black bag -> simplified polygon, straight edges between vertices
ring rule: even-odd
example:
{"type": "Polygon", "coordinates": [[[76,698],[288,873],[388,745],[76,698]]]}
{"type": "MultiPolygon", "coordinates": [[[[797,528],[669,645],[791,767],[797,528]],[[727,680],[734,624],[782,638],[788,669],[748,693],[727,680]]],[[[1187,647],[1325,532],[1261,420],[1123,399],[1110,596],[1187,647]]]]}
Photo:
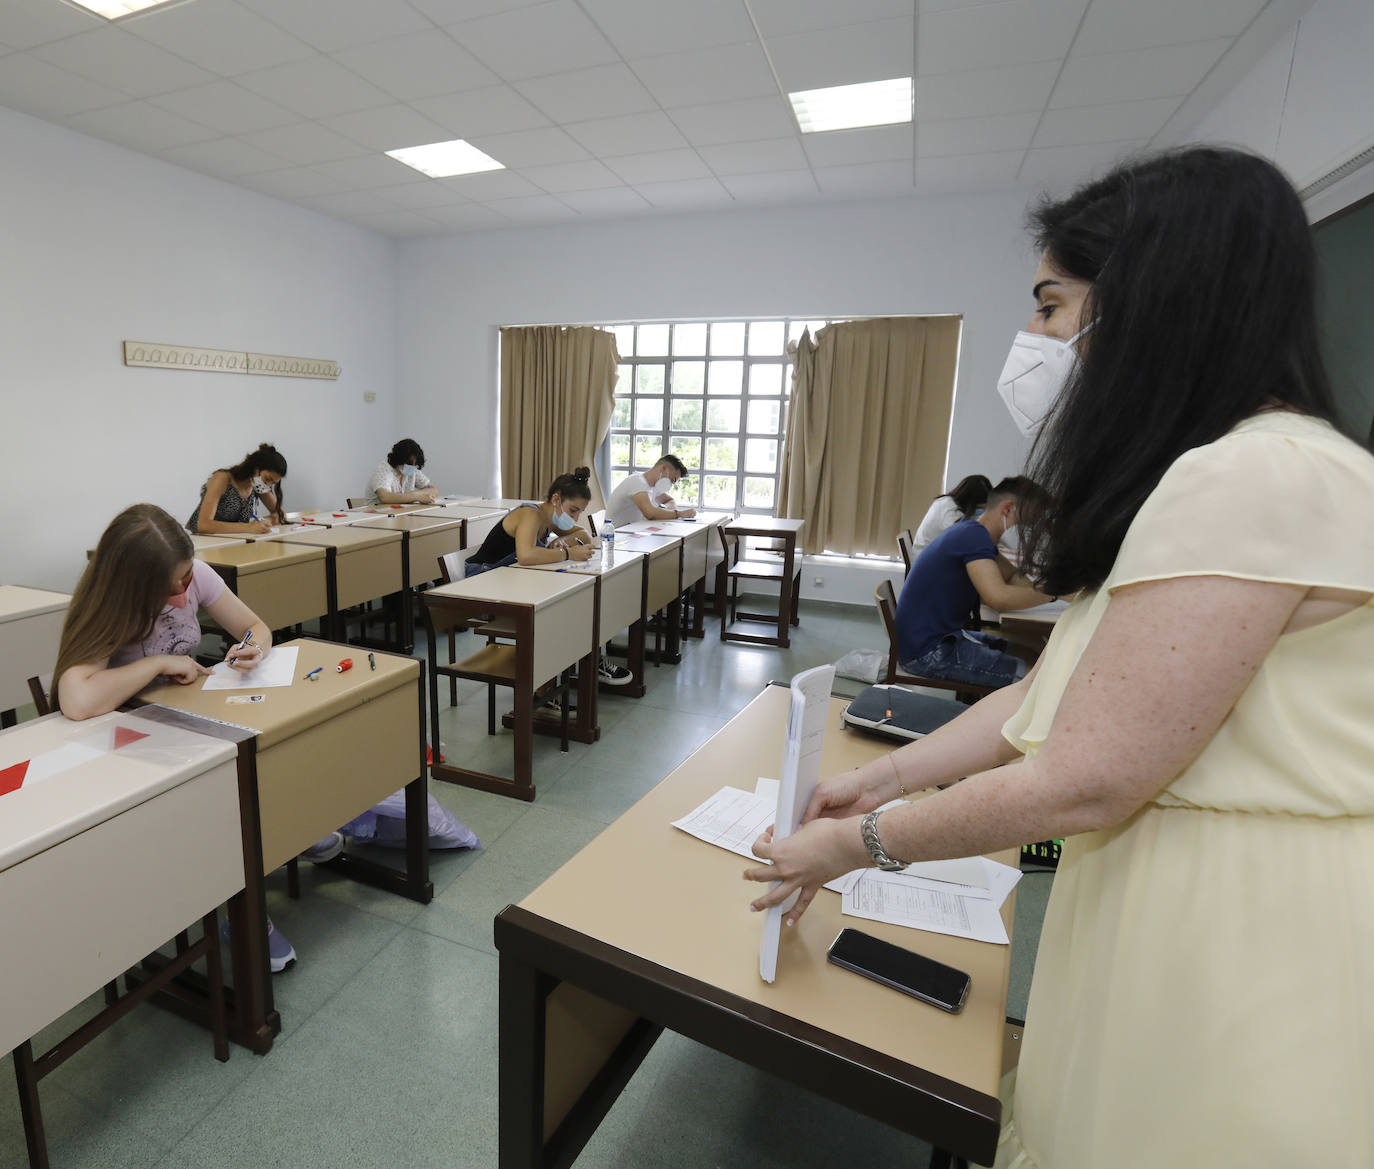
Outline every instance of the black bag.
{"type": "Polygon", "coordinates": [[[868,687],[852,700],[842,717],[845,724],[887,737],[906,741],[918,739],[930,733],[967,710],[967,706],[954,701],[915,692],[896,685],[880,684],[868,687]]]}

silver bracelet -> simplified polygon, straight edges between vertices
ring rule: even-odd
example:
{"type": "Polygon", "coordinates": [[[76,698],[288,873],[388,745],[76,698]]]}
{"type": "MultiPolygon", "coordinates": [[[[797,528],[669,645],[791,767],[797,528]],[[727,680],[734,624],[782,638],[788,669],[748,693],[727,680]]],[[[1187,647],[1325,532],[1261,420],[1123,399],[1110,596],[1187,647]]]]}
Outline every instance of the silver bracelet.
{"type": "Polygon", "coordinates": [[[875,810],[864,816],[861,822],[861,837],[875,866],[884,871],[899,871],[906,868],[907,864],[890,857],[884,849],[878,836],[876,825],[879,812],[875,810]]]}

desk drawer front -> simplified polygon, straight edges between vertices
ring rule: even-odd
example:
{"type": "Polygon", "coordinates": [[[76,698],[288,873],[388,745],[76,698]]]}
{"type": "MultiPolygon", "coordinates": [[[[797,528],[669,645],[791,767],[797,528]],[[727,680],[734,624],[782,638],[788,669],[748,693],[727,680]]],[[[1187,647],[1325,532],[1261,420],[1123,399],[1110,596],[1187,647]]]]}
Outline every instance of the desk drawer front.
{"type": "Polygon", "coordinates": [[[554,677],[559,671],[572,665],[591,651],[595,592],[594,586],[564,595],[546,606],[540,608],[534,613],[533,682],[537,685],[554,677]]]}
{"type": "Polygon", "coordinates": [[[248,574],[238,573],[237,596],[265,622],[270,629],[280,629],[321,616],[327,612],[326,561],[323,558],[248,574]]]}
{"type": "Polygon", "coordinates": [[[601,637],[605,640],[642,618],[642,571],[626,570],[601,578],[601,600],[600,617],[601,637]]]}
{"type": "Polygon", "coordinates": [[[651,613],[659,611],[674,600],[679,592],[680,552],[675,548],[670,551],[650,559],[648,569],[647,611],[651,613]]]}
{"type": "Polygon", "coordinates": [[[439,557],[450,552],[460,551],[463,546],[463,528],[459,526],[434,532],[412,531],[408,540],[410,582],[412,586],[440,578],[439,557]]]}
{"type": "Polygon", "coordinates": [[[397,592],[401,586],[400,540],[354,551],[340,551],[336,558],[337,586],[337,603],[341,610],[397,592]]]}

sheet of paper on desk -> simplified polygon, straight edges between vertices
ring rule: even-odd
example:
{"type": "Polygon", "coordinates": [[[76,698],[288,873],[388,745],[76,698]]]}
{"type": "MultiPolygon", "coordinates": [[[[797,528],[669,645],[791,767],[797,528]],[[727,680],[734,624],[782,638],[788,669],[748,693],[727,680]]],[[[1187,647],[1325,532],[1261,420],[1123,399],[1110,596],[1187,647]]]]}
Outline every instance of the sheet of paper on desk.
{"type": "Polygon", "coordinates": [[[777,808],[776,796],[761,795],[725,786],[693,811],[673,822],[673,826],[705,842],[757,861],[751,850],[752,844],[775,819],[777,808]]]}
{"type": "Polygon", "coordinates": [[[219,690],[258,689],[291,685],[295,675],[299,646],[272,648],[265,660],[252,670],[246,671],[235,670],[226,663],[218,663],[204,682],[204,690],[219,690]]]}
{"type": "Polygon", "coordinates": [[[1009,940],[997,906],[992,900],[936,891],[912,881],[901,881],[898,874],[872,870],[863,872],[842,897],[842,911],[845,915],[894,924],[996,944],[1007,944],[1009,940]]]}

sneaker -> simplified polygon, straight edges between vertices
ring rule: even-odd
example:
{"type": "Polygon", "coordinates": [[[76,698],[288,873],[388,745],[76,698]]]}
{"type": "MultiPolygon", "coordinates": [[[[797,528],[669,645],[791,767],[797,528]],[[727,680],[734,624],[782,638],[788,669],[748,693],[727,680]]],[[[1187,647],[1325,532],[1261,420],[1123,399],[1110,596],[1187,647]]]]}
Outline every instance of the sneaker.
{"type": "MultiPolygon", "coordinates": [[[[535,714],[556,718],[561,718],[562,708],[556,691],[536,708],[535,714]]],[[[570,689],[568,699],[568,707],[570,714],[576,712],[578,703],[576,692],[570,689]]]]}
{"type": "Polygon", "coordinates": [[[345,838],[341,832],[335,831],[317,842],[302,853],[301,857],[315,864],[322,864],[332,860],[341,854],[345,846],[345,838]]]}
{"type": "Polygon", "coordinates": [[[612,664],[608,659],[602,657],[599,662],[598,669],[598,679],[601,684],[613,686],[623,686],[629,684],[634,680],[632,671],[624,667],[612,664]]]}
{"type": "Polygon", "coordinates": [[[294,949],[288,940],[276,930],[273,921],[268,917],[267,928],[267,938],[271,972],[274,974],[284,972],[296,963],[297,958],[294,949]]]}

